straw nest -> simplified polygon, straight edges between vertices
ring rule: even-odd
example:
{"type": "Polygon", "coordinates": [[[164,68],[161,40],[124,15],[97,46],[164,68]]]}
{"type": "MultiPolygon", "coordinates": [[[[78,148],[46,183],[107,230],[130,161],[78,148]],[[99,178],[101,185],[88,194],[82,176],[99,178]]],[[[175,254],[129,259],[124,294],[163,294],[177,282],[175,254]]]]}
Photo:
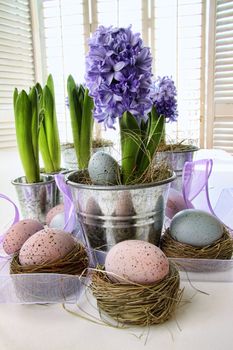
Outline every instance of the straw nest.
{"type": "Polygon", "coordinates": [[[78,275],[82,274],[84,270],[88,267],[88,256],[85,248],[81,243],[77,242],[74,248],[64,257],[58,260],[49,263],[49,262],[39,265],[30,265],[22,266],[19,261],[19,253],[14,256],[10,266],[10,274],[41,273],[56,273],[63,274],[78,275]]]}
{"type": "Polygon", "coordinates": [[[233,252],[233,240],[226,228],[224,228],[224,232],[221,238],[217,240],[213,243],[209,245],[202,247],[197,247],[187,244],[181,243],[171,237],[169,230],[168,228],[162,237],[161,242],[161,248],[166,255],[171,258],[187,258],[192,259],[190,258],[201,259],[220,259],[224,260],[227,259],[231,259],[233,252]]]}
{"type": "Polygon", "coordinates": [[[98,269],[93,272],[92,278],[91,289],[93,294],[97,300],[97,304],[100,310],[107,314],[120,323],[125,324],[138,325],[145,326],[162,323],[169,319],[174,313],[177,306],[181,300],[182,292],[179,287],[180,283],[180,279],[178,271],[176,267],[172,262],[170,264],[169,274],[162,280],[154,284],[148,285],[143,285],[131,283],[125,284],[117,283],[110,280],[107,274],[102,267],[98,267],[98,269]]]}

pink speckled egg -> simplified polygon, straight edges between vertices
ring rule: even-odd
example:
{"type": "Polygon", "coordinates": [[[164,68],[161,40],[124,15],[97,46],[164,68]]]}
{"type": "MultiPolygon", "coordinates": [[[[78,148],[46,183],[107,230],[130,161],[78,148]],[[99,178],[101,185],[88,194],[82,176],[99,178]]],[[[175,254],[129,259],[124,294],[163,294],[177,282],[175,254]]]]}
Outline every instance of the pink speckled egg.
{"type": "Polygon", "coordinates": [[[49,211],[46,216],[46,224],[49,225],[50,225],[51,221],[53,218],[53,217],[57,215],[57,214],[64,213],[64,204],[60,204],[56,206],[49,210],[49,211]]]}
{"type": "Polygon", "coordinates": [[[76,242],[72,236],[68,233],[57,229],[46,228],[32,235],[23,245],[20,250],[19,255],[19,261],[22,266],[35,264],[38,265],[46,263],[50,263],[66,256],[75,246],[76,242]]]}
{"type": "Polygon", "coordinates": [[[4,251],[8,254],[13,254],[20,250],[20,249],[26,240],[35,233],[43,229],[43,225],[39,222],[35,220],[31,219],[25,219],[20,221],[19,221],[10,228],[6,234],[6,235],[3,242],[3,247],[4,251]]]}
{"type": "Polygon", "coordinates": [[[138,240],[126,240],[115,245],[107,254],[105,262],[105,269],[108,273],[109,278],[113,281],[117,281],[123,283],[128,283],[120,278],[141,284],[152,284],[164,278],[169,273],[169,263],[167,258],[161,250],[156,246],[150,243],[138,240]],[[114,274],[120,277],[118,278],[112,275],[114,274]]]}

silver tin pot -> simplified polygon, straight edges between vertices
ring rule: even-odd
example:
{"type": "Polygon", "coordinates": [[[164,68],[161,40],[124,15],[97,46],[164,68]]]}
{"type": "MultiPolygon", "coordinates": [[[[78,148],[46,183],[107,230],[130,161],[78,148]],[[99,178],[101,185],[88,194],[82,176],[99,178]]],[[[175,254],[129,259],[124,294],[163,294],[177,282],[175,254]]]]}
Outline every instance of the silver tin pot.
{"type": "MultiPolygon", "coordinates": [[[[45,182],[47,178],[50,177],[54,179],[55,179],[55,175],[60,174],[66,175],[67,174],[71,172],[70,170],[62,168],[59,172],[49,173],[41,172],[40,174],[42,178],[45,178],[45,182]]],[[[64,202],[63,197],[63,195],[55,183],[56,189],[55,205],[58,205],[64,202]]]]}
{"type": "MultiPolygon", "coordinates": [[[[65,168],[69,169],[70,170],[78,170],[78,166],[76,153],[74,147],[70,146],[72,145],[66,145],[68,146],[63,145],[62,148],[62,157],[65,168]]],[[[98,151],[103,151],[107,153],[112,154],[112,146],[104,146],[102,147],[92,148],[92,154],[96,153],[98,151]]]]}
{"type": "Polygon", "coordinates": [[[118,242],[130,239],[137,239],[147,241],[157,245],[159,244],[164,218],[164,212],[166,205],[167,197],[170,184],[176,177],[174,173],[166,180],[155,183],[127,186],[108,186],[86,185],[75,182],[75,178],[79,172],[72,172],[66,177],[66,181],[71,189],[73,198],[80,224],[92,248],[107,251],[118,242]]]}
{"type": "Polygon", "coordinates": [[[46,215],[50,209],[56,205],[56,197],[57,193],[55,179],[51,176],[45,176],[45,175],[41,178],[41,182],[31,184],[26,182],[26,178],[27,177],[23,176],[16,179],[11,183],[15,186],[21,211],[22,218],[29,218],[38,220],[44,224],[45,222],[46,215]]]}
{"type": "Polygon", "coordinates": [[[198,147],[194,146],[190,147],[189,148],[189,149],[181,151],[171,151],[157,152],[155,157],[155,161],[158,162],[166,162],[170,168],[174,170],[176,174],[176,180],[171,183],[171,187],[180,192],[182,191],[182,175],[183,169],[185,162],[191,162],[193,159],[194,152],[198,150],[198,147]]]}

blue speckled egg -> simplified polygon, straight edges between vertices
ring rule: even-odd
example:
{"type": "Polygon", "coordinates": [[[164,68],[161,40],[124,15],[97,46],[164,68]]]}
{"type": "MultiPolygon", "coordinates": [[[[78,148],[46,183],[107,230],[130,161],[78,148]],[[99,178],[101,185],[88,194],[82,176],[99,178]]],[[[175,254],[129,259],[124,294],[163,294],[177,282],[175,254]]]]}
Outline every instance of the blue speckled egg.
{"type": "Polygon", "coordinates": [[[170,233],[173,238],[178,241],[182,243],[188,244],[193,246],[202,247],[209,245],[213,243],[220,238],[223,234],[223,226],[221,222],[214,216],[204,211],[195,209],[187,209],[181,211],[175,215],[171,221],[170,226],[170,233]]]}
{"type": "Polygon", "coordinates": [[[93,154],[89,162],[88,168],[89,174],[90,177],[93,183],[93,184],[100,185],[114,185],[118,183],[119,173],[119,166],[116,160],[110,155],[109,154],[102,151],[100,151],[93,154]]]}

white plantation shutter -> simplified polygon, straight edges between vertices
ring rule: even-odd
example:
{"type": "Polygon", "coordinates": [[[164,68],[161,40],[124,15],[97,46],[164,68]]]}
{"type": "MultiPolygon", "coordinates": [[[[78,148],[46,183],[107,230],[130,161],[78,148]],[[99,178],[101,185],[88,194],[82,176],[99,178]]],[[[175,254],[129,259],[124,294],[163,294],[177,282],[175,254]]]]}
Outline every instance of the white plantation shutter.
{"type": "Polygon", "coordinates": [[[84,64],[85,56],[85,36],[89,38],[89,28],[88,5],[88,1],[84,0],[42,0],[42,10],[44,26],[44,30],[46,73],[45,75],[52,74],[55,86],[57,115],[61,142],[72,141],[72,136],[70,124],[70,118],[69,111],[65,105],[65,99],[67,95],[66,83],[68,75],[72,74],[75,80],[78,84],[83,83],[85,66],[84,64]]]}
{"type": "Polygon", "coordinates": [[[212,124],[210,127],[209,132],[213,131],[213,139],[209,139],[209,146],[216,148],[220,148],[233,153],[233,1],[228,1],[218,0],[216,6],[216,13],[215,17],[216,23],[216,27],[214,45],[214,61],[213,74],[214,80],[212,118],[212,124]]]}
{"type": "Polygon", "coordinates": [[[185,139],[197,145],[203,142],[203,134],[204,92],[205,79],[204,75],[205,69],[204,63],[205,55],[204,49],[205,33],[204,31],[205,25],[204,21],[205,11],[204,1],[198,0],[153,0],[150,1],[151,11],[151,46],[155,47],[154,56],[155,65],[154,70],[156,76],[171,76],[175,82],[178,92],[178,112],[179,114],[177,123],[172,123],[166,124],[166,132],[168,140],[181,141],[185,139]]]}
{"type": "Polygon", "coordinates": [[[8,1],[0,0],[0,148],[15,147],[16,143],[12,97],[14,89],[16,86],[19,90],[24,89],[28,90],[28,87],[34,84],[34,74],[33,51],[31,30],[30,9],[28,0],[10,0],[8,1]]]}
{"type": "MultiPolygon", "coordinates": [[[[107,26],[116,26],[127,27],[131,24],[133,32],[142,32],[142,5],[143,5],[141,0],[128,1],[124,0],[92,0],[92,5],[95,10],[94,14],[92,10],[92,17],[91,21],[93,25],[92,26],[92,31],[96,30],[96,27],[100,25],[107,26]]],[[[103,138],[111,140],[114,142],[115,148],[117,152],[116,157],[119,155],[119,126],[117,122],[115,125],[116,130],[110,129],[105,129],[103,125],[101,125],[101,134],[103,138]]]]}

